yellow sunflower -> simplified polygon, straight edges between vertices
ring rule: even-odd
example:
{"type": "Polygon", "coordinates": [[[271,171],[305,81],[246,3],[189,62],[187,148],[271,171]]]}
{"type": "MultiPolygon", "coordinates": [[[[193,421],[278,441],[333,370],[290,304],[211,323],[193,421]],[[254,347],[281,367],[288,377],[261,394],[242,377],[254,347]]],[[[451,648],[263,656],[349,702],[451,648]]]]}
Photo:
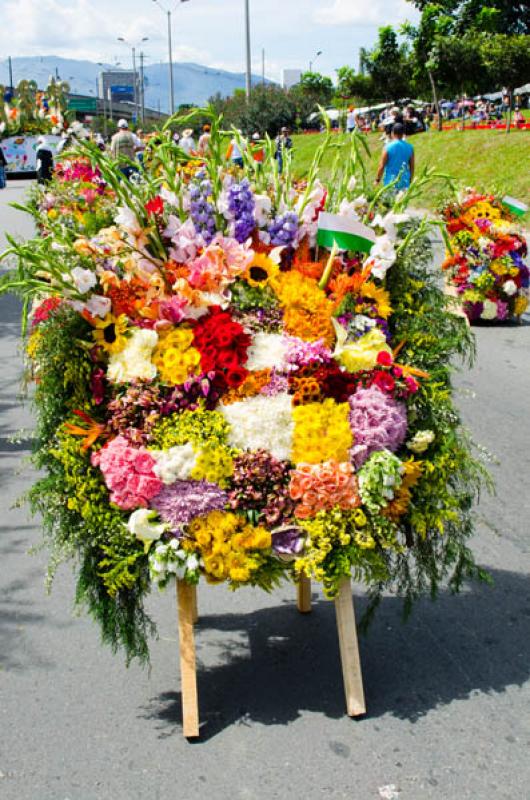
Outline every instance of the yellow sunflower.
{"type": "Polygon", "coordinates": [[[104,319],[98,320],[93,324],[95,329],[93,332],[93,336],[97,343],[106,351],[113,354],[121,352],[124,348],[126,344],[127,324],[127,317],[123,314],[117,317],[109,313],[104,319]]]}
{"type": "Polygon", "coordinates": [[[247,281],[251,286],[263,288],[278,274],[279,268],[277,264],[265,254],[256,253],[254,257],[252,263],[242,275],[243,279],[247,281]]]}
{"type": "Polygon", "coordinates": [[[373,300],[377,307],[377,315],[386,320],[392,312],[392,308],[390,304],[390,298],[389,294],[385,289],[378,287],[371,281],[363,284],[361,291],[363,298],[368,298],[373,300]]]}

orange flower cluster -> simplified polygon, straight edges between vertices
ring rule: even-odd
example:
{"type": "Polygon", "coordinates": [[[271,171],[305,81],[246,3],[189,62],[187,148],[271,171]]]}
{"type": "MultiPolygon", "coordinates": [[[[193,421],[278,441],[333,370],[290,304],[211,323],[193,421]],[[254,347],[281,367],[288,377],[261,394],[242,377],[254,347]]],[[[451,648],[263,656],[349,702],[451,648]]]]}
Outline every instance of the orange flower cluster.
{"type": "Polygon", "coordinates": [[[296,405],[318,402],[322,399],[322,391],[321,386],[314,373],[314,369],[308,366],[304,366],[297,371],[289,376],[289,388],[293,395],[293,404],[296,405]]]}
{"type": "Polygon", "coordinates": [[[330,511],[335,508],[349,510],[357,508],[361,503],[358,491],[358,484],[353,467],[350,462],[327,461],[321,464],[313,465],[301,465],[293,471],[289,490],[291,498],[298,502],[294,514],[300,519],[307,519],[315,516],[319,511],[326,510],[330,511]]]}
{"type": "Polygon", "coordinates": [[[263,388],[270,382],[271,376],[271,370],[267,369],[263,369],[249,372],[241,385],[235,388],[229,389],[227,393],[223,395],[223,404],[226,405],[240,401],[244,399],[258,395],[263,388]]]}
{"type": "Polygon", "coordinates": [[[331,319],[333,308],[332,304],[327,298],[323,290],[318,287],[314,281],[298,272],[294,271],[281,273],[272,281],[272,286],[281,304],[284,308],[284,327],[287,333],[308,341],[316,341],[322,338],[327,346],[331,346],[334,339],[334,331],[331,319]]]}

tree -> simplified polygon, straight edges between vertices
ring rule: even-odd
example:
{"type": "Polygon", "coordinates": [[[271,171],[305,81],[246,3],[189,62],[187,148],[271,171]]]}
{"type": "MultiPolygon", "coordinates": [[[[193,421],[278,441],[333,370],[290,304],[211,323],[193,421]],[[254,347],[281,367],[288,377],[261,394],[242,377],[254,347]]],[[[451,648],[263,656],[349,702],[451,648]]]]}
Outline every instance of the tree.
{"type": "MultiPolygon", "coordinates": [[[[482,32],[499,33],[509,35],[530,34],[530,0],[438,0],[436,5],[440,7],[444,13],[449,15],[455,20],[455,33],[464,34],[471,30],[482,32]]],[[[433,3],[429,0],[410,0],[408,1],[422,12],[422,19],[425,12],[433,3]]]]}
{"type": "Polygon", "coordinates": [[[375,95],[385,99],[397,99],[407,94],[410,89],[410,75],[411,71],[406,44],[399,44],[396,31],[390,26],[386,26],[379,29],[379,35],[378,42],[372,51],[368,52],[366,58],[366,68],[373,82],[375,95]]]}
{"type": "Polygon", "coordinates": [[[465,36],[436,36],[426,67],[431,73],[443,92],[452,97],[456,95],[468,94],[472,95],[478,92],[483,92],[489,89],[489,77],[483,65],[480,37],[473,34],[469,34],[465,36]]]}
{"type": "Polygon", "coordinates": [[[374,96],[374,90],[372,78],[370,76],[362,74],[356,74],[354,69],[348,66],[344,66],[336,70],[338,81],[336,90],[336,94],[343,98],[348,98],[357,97],[364,100],[371,100],[374,96]]]}

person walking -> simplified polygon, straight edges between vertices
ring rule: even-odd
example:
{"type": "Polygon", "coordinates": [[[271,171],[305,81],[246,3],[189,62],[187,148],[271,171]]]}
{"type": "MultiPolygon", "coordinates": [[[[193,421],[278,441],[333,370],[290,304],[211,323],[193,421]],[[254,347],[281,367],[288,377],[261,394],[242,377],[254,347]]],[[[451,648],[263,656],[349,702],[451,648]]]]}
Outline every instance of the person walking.
{"type": "Polygon", "coordinates": [[[243,150],[246,150],[246,142],[242,137],[242,131],[238,130],[239,137],[234,136],[231,141],[227,150],[226,159],[230,161],[232,165],[243,168],[244,164],[243,154],[243,150]]]}
{"type": "Polygon", "coordinates": [[[37,141],[36,157],[37,161],[36,164],[37,180],[39,184],[47,184],[52,178],[54,164],[53,155],[49,142],[45,136],[40,136],[37,141]]]}
{"type": "Polygon", "coordinates": [[[4,189],[6,186],[6,174],[7,160],[0,144],[0,189],[4,189]]]}
{"type": "Polygon", "coordinates": [[[397,180],[393,187],[396,192],[408,188],[414,176],[414,147],[408,142],[403,140],[404,134],[404,127],[402,123],[395,123],[392,129],[391,141],[384,146],[375,181],[377,185],[383,176],[384,187],[397,180]]]}
{"type": "Polygon", "coordinates": [[[293,146],[292,139],[290,138],[288,128],[285,126],[281,128],[280,133],[276,138],[275,142],[276,148],[275,153],[275,157],[278,163],[278,170],[281,175],[283,169],[284,159],[286,151],[292,150],[293,146]]]}
{"type": "Polygon", "coordinates": [[[193,153],[196,149],[196,145],[193,136],[193,129],[188,128],[182,131],[182,136],[179,143],[180,148],[189,156],[191,157],[193,153]]]}
{"type": "Polygon", "coordinates": [[[203,132],[200,137],[198,141],[198,154],[203,157],[207,156],[209,152],[211,136],[211,125],[207,123],[203,125],[203,132]]]}
{"type": "Polygon", "coordinates": [[[347,115],[346,120],[346,128],[348,133],[351,134],[353,133],[356,127],[356,115],[354,106],[349,106],[347,115]]]}
{"type": "Polygon", "coordinates": [[[120,119],[117,124],[118,130],[112,138],[110,147],[112,158],[119,162],[119,169],[126,178],[130,178],[134,174],[138,174],[138,169],[128,162],[134,162],[136,154],[136,144],[135,137],[129,129],[128,122],[124,119],[120,119]]]}

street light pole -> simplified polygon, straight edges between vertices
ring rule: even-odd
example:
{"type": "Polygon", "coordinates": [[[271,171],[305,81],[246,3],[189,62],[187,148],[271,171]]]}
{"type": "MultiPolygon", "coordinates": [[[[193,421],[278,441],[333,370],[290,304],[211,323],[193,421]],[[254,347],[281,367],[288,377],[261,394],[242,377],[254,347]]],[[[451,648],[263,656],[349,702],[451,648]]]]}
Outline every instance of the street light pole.
{"type": "Polygon", "coordinates": [[[245,81],[246,97],[247,101],[249,101],[251,89],[251,52],[250,29],[250,17],[249,0],[244,0],[245,4],[245,34],[246,56],[246,83],[245,81]]]}
{"type": "MultiPolygon", "coordinates": [[[[169,104],[170,114],[173,115],[175,110],[174,93],[173,57],[172,54],[172,31],[171,10],[166,8],[157,0],[153,0],[167,16],[168,40],[168,57],[169,61],[168,65],[169,73],[169,104]]],[[[180,0],[181,3],[189,1],[187,0],[180,0]]]]}
{"type": "Polygon", "coordinates": [[[134,108],[135,120],[138,120],[138,111],[139,107],[138,102],[138,79],[136,65],[136,45],[148,41],[148,37],[142,37],[139,43],[132,45],[123,37],[119,37],[117,40],[132,48],[133,79],[134,87],[133,85],[134,108]]]}
{"type": "Polygon", "coordinates": [[[324,51],[318,50],[313,59],[309,61],[309,73],[312,73],[312,68],[313,64],[322,53],[324,51]]]}

